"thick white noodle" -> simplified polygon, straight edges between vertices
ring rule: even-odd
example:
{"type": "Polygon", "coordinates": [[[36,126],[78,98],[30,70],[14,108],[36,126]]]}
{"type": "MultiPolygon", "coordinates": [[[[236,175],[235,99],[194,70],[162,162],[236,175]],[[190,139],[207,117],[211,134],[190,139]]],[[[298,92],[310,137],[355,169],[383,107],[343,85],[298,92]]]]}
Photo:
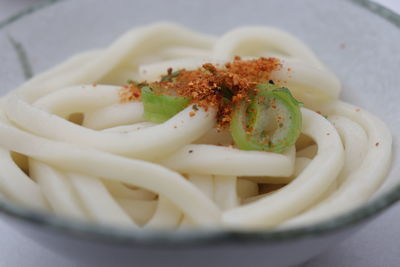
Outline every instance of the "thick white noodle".
{"type": "Polygon", "coordinates": [[[233,140],[229,131],[227,130],[219,130],[215,128],[212,128],[205,134],[199,139],[194,142],[196,144],[204,144],[224,146],[229,146],[233,144],[233,140]]]}
{"type": "Polygon", "coordinates": [[[289,176],[293,173],[294,167],[294,156],[295,154],[294,147],[282,154],[256,151],[247,151],[226,147],[210,145],[187,145],[167,158],[161,161],[162,165],[181,172],[188,173],[209,174],[218,175],[257,176],[264,176],[268,175],[275,176],[289,176]]]}
{"type": "Polygon", "coordinates": [[[195,69],[206,63],[212,61],[209,59],[200,59],[189,57],[191,58],[185,58],[170,60],[143,65],[142,64],[139,68],[140,77],[141,79],[150,81],[159,80],[162,75],[165,74],[165,70],[169,68],[176,70],[184,68],[189,70],[191,69],[195,69]]]}
{"type": "MultiPolygon", "coordinates": [[[[202,110],[197,111],[197,115],[192,117],[188,114],[193,111],[191,105],[169,120],[161,124],[145,129],[124,134],[109,132],[100,132],[77,125],[62,118],[48,113],[52,105],[47,105],[45,110],[39,108],[28,104],[16,95],[10,95],[6,104],[8,118],[21,127],[35,134],[52,139],[95,148],[101,150],[117,154],[144,159],[153,159],[169,153],[197,139],[214,126],[214,112],[210,111],[206,112],[202,110]],[[163,133],[163,138],[160,138],[160,133],[163,133]]],[[[101,100],[110,103],[115,103],[118,93],[117,88],[108,86],[92,87],[94,102],[90,101],[87,106],[83,106],[83,102],[78,101],[78,95],[72,98],[77,101],[73,106],[83,109],[75,111],[81,112],[91,108],[96,108],[102,105],[101,100]],[[100,103],[96,103],[97,99],[100,103]],[[93,103],[91,107],[89,103],[93,103]]],[[[59,114],[66,115],[63,109],[58,109],[59,114]]],[[[74,87],[71,94],[80,87],[74,87]]],[[[62,90],[65,94],[69,95],[67,90],[62,90]]],[[[57,90],[54,94],[58,94],[57,90]]],[[[44,102],[40,102],[42,106],[44,102]]]]}
{"type": "Polygon", "coordinates": [[[129,125],[125,125],[108,128],[103,130],[103,131],[108,132],[127,133],[131,132],[136,131],[147,128],[157,125],[158,124],[146,121],[144,122],[136,123],[129,125]]]}
{"type": "Polygon", "coordinates": [[[232,60],[236,55],[257,56],[261,56],[257,53],[268,51],[276,51],[281,54],[300,59],[322,69],[326,69],[315,55],[310,51],[308,47],[299,40],[295,38],[291,35],[276,28],[270,27],[240,27],[225,34],[216,41],[213,51],[213,57],[222,60],[232,60]]]}
{"type": "Polygon", "coordinates": [[[45,72],[34,77],[28,81],[16,90],[22,93],[28,98],[33,100],[50,92],[57,89],[65,87],[71,85],[91,83],[89,79],[83,79],[79,81],[75,81],[74,77],[82,75],[82,70],[83,66],[89,66],[93,60],[99,56],[103,52],[99,50],[100,51],[90,51],[82,53],[72,57],[59,65],[45,72]]]}
{"type": "Polygon", "coordinates": [[[214,200],[219,207],[222,211],[232,209],[239,205],[239,201],[237,191],[237,176],[224,176],[218,175],[214,177],[214,200]]]}
{"type": "MultiPolygon", "coordinates": [[[[20,88],[29,102],[57,88],[80,84],[84,84],[96,82],[120,66],[126,64],[134,59],[138,59],[138,64],[143,63],[143,58],[153,53],[159,49],[164,49],[168,46],[184,45],[196,47],[202,49],[211,47],[215,39],[214,37],[207,35],[195,33],[183,27],[170,23],[159,23],[143,27],[138,27],[128,32],[115,41],[111,46],[97,54],[92,53],[90,54],[84,54],[85,60],[79,58],[73,59],[65,65],[61,65],[54,74],[64,74],[60,70],[64,68],[73,70],[66,75],[55,75],[51,77],[51,72],[46,73],[46,76],[41,76],[37,78],[38,82],[28,84],[20,88]],[[42,87],[41,79],[54,81],[54,83],[49,82],[42,87]],[[94,60],[87,60],[89,58],[94,60]]],[[[136,72],[133,68],[132,73],[136,72]]]]}
{"type": "Polygon", "coordinates": [[[106,48],[82,53],[32,79],[0,99],[0,196],[30,208],[88,222],[142,229],[193,229],[197,227],[220,227],[246,229],[280,227],[294,227],[330,219],[365,203],[380,186],[389,168],[391,156],[391,136],[385,124],[364,110],[338,100],[342,84],[319,60],[305,44],[288,33],[272,27],[244,27],[235,29],[218,38],[195,32],[171,23],[160,23],[132,29],[106,48]],[[269,152],[240,150],[235,148],[229,130],[215,130],[215,110],[199,110],[192,116],[193,106],[188,107],[165,122],[157,124],[145,121],[143,104],[139,102],[121,103],[121,89],[128,79],[155,81],[169,69],[194,69],[206,62],[222,65],[238,55],[247,60],[262,56],[279,58],[281,67],[269,76],[276,84],[288,87],[296,98],[304,103],[302,134],[295,146],[280,154],[269,152]],[[309,108],[328,115],[328,120],[309,108]],[[12,158],[14,152],[21,154],[12,158]]]}
{"type": "Polygon", "coordinates": [[[214,199],[214,180],[213,176],[209,175],[190,174],[189,179],[195,186],[205,194],[208,198],[213,199],[214,199]]]}
{"type": "Polygon", "coordinates": [[[180,221],[182,216],[182,212],[170,201],[166,198],[160,195],[159,198],[156,210],[153,216],[145,226],[145,228],[163,229],[168,228],[172,229],[177,227],[180,221]]]}
{"type": "Polygon", "coordinates": [[[136,102],[129,102],[125,103],[120,103],[112,105],[93,111],[85,112],[83,121],[82,125],[85,127],[96,130],[99,130],[118,126],[123,125],[127,125],[139,122],[144,121],[143,114],[143,104],[136,102]]]}
{"type": "Polygon", "coordinates": [[[30,159],[29,163],[30,169],[29,167],[30,176],[35,179],[41,188],[44,195],[55,213],[67,217],[76,218],[82,220],[89,220],[88,216],[83,208],[71,183],[64,173],[61,172],[36,160],[30,159]]]}
{"type": "MultiPolygon", "coordinates": [[[[142,187],[163,194],[185,212],[196,224],[214,224],[218,222],[220,214],[219,210],[214,203],[205,196],[189,182],[184,179],[179,174],[159,165],[139,160],[126,158],[88,148],[84,148],[61,142],[53,141],[36,136],[20,130],[4,123],[0,123],[0,145],[8,149],[24,154],[41,161],[46,162],[58,168],[91,176],[107,178],[142,187]]],[[[46,174],[41,179],[51,179],[51,176],[46,174]]],[[[60,188],[52,193],[57,194],[60,188]]]]}
{"type": "Polygon", "coordinates": [[[271,73],[271,77],[276,83],[286,87],[291,88],[291,91],[298,100],[304,102],[305,106],[308,107],[316,108],[330,101],[335,101],[338,97],[341,90],[341,85],[339,80],[331,73],[320,69],[306,63],[289,59],[287,60],[281,60],[282,67],[278,70],[271,73]]]}
{"type": "Polygon", "coordinates": [[[255,177],[257,176],[249,177],[247,178],[251,180],[251,181],[256,182],[262,184],[285,184],[289,183],[297,177],[307,166],[311,161],[310,159],[303,157],[296,157],[295,162],[294,170],[291,176],[285,177],[281,176],[276,177],[270,176],[263,176],[255,177]]]}
{"type": "MultiPolygon", "coordinates": [[[[360,125],[368,133],[367,152],[361,164],[354,171],[347,174],[339,188],[328,198],[319,204],[314,208],[287,222],[284,226],[287,227],[305,224],[327,219],[350,210],[366,201],[379,187],[389,168],[391,156],[392,139],[389,131],[386,125],[379,119],[367,112],[359,108],[343,102],[339,102],[331,107],[330,112],[349,118],[360,125]]],[[[345,131],[359,131],[350,125],[345,125],[351,128],[345,131]]],[[[356,154],[360,154],[357,150],[356,154]]]]}
{"type": "Polygon", "coordinates": [[[4,149],[0,148],[0,160],[1,164],[0,171],[0,191],[6,196],[16,202],[23,205],[36,210],[48,210],[48,205],[45,199],[39,186],[24,173],[16,164],[11,157],[10,152],[4,149]]]}
{"type": "Polygon", "coordinates": [[[334,115],[329,117],[329,119],[335,127],[341,137],[345,150],[345,163],[341,172],[338,178],[338,183],[340,184],[345,181],[348,177],[350,173],[359,168],[365,157],[367,153],[368,147],[368,138],[365,131],[360,125],[345,117],[334,115]]]}
{"type": "Polygon", "coordinates": [[[128,215],[118,204],[108,191],[100,179],[74,173],[69,173],[67,175],[79,196],[90,216],[94,221],[103,224],[108,224],[129,227],[133,227],[137,225],[130,219],[128,215]]]}
{"type": "Polygon", "coordinates": [[[274,194],[265,197],[255,202],[230,210],[224,212],[222,216],[222,223],[228,227],[252,229],[271,227],[275,226],[300,212],[313,204],[318,198],[335,180],[343,165],[343,156],[344,154],[340,138],[335,129],[326,119],[314,112],[306,109],[302,109],[303,121],[303,127],[302,132],[312,137],[318,145],[318,153],[314,159],[294,181],[274,194]]]}
{"type": "Polygon", "coordinates": [[[164,56],[169,59],[183,58],[187,58],[189,57],[194,58],[198,58],[203,59],[208,57],[209,55],[209,51],[208,49],[204,49],[192,47],[184,46],[170,46],[160,51],[160,53],[164,56]]]}

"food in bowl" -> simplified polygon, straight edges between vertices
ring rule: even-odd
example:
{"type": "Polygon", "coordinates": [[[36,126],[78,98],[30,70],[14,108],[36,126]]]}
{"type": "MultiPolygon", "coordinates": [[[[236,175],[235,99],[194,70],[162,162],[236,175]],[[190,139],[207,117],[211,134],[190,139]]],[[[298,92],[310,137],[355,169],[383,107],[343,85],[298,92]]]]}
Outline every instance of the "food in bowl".
{"type": "Polygon", "coordinates": [[[244,230],[291,227],[325,220],[361,205],[379,188],[389,168],[391,156],[391,135],[383,122],[365,110],[339,100],[340,82],[300,40],[276,28],[264,27],[245,27],[235,29],[218,38],[194,32],[177,25],[165,23],[136,28],[122,36],[108,48],[85,52],[34,78],[3,97],[1,103],[0,142],[3,167],[0,171],[0,186],[5,197],[34,209],[93,223],[145,229],[183,229],[201,227],[228,228],[244,230]]]}

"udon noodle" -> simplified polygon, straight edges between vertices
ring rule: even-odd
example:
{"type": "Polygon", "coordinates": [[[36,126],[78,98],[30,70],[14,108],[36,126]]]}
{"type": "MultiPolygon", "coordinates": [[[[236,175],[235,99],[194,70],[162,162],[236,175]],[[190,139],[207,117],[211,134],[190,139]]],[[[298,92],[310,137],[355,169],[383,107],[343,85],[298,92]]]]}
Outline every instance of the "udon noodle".
{"type": "Polygon", "coordinates": [[[242,229],[251,229],[300,226],[330,219],[365,203],[382,183],[388,170],[391,156],[391,135],[383,122],[363,109],[339,100],[340,82],[301,41],[278,29],[267,27],[246,27],[234,29],[218,38],[194,32],[177,25],[163,23],[132,29],[107,48],[85,52],[74,57],[27,82],[1,99],[0,144],[0,191],[4,197],[32,209],[93,223],[145,229],[176,229],[200,227],[216,227],[242,229]],[[160,78],[167,68],[195,69],[206,62],[226,62],[238,55],[244,58],[275,57],[282,63],[282,68],[272,73],[272,78],[288,87],[296,98],[303,102],[301,135],[294,146],[281,153],[241,150],[230,145],[232,141],[230,133],[215,131],[215,111],[199,109],[196,116],[190,116],[191,105],[164,123],[147,122],[143,117],[143,103],[135,101],[120,103],[120,88],[129,79],[153,81],[160,78]]]}

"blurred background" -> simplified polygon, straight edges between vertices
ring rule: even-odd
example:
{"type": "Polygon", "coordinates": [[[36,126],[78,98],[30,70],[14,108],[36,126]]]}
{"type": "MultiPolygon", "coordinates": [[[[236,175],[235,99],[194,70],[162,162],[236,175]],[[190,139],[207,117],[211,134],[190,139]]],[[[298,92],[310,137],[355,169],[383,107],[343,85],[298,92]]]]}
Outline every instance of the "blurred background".
{"type": "MultiPolygon", "coordinates": [[[[53,0],[0,0],[0,21],[1,21],[18,12],[35,4],[42,2],[49,2],[53,0]]],[[[400,13],[400,0],[374,0],[374,1],[383,5],[397,12],[398,13],[400,13]]]]}

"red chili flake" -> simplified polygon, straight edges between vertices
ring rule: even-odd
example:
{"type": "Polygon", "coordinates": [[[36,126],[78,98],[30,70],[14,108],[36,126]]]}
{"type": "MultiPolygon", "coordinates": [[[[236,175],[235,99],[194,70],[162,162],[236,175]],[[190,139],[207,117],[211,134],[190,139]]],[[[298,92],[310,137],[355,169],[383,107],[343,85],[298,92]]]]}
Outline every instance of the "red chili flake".
{"type": "Polygon", "coordinates": [[[95,87],[98,85],[95,83],[93,83],[92,86],[95,87]]]}
{"type": "Polygon", "coordinates": [[[360,110],[362,109],[358,108],[354,111],[359,112],[360,112],[360,110]]]}
{"type": "Polygon", "coordinates": [[[190,117],[193,117],[197,114],[195,112],[191,111],[189,114],[190,117]]]}

